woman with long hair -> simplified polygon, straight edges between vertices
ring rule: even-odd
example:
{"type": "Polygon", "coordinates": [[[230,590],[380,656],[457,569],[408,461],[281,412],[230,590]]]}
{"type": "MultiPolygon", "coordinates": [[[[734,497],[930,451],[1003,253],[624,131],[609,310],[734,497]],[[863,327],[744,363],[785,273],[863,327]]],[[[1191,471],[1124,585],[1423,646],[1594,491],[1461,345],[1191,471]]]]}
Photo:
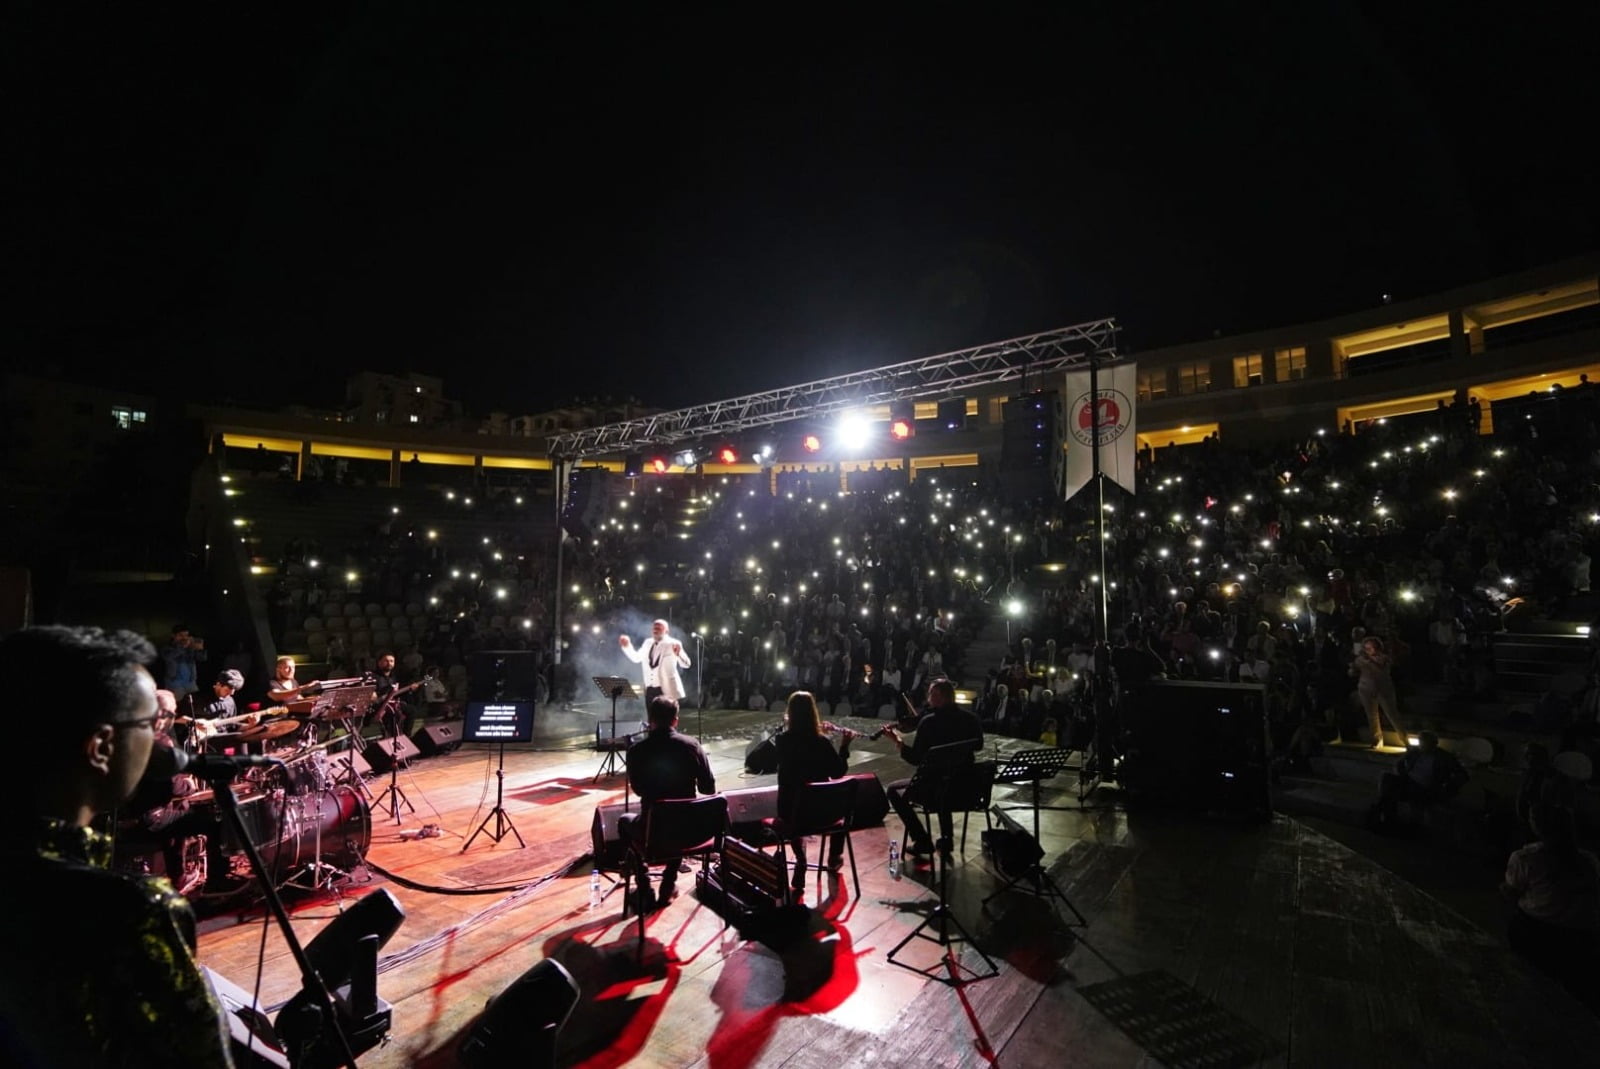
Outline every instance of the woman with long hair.
{"type": "Polygon", "coordinates": [[[1392,658],[1385,648],[1383,641],[1376,636],[1368,636],[1362,639],[1360,650],[1351,665],[1350,676],[1357,678],[1357,695],[1367,715],[1372,748],[1383,746],[1382,719],[1386,715],[1393,733],[1399,736],[1401,748],[1406,747],[1406,737],[1398,716],[1396,689],[1391,675],[1392,658]]]}
{"type": "MultiPolygon", "coordinates": [[[[801,787],[806,784],[836,778],[845,774],[851,734],[847,733],[837,751],[827,737],[814,695],[801,689],[792,693],[787,702],[785,715],[786,727],[775,739],[778,752],[778,779],[777,812],[780,820],[792,820],[801,787]]],[[[791,885],[797,897],[803,892],[807,860],[803,839],[793,841],[794,863],[791,885]]],[[[845,843],[844,833],[830,836],[827,865],[835,873],[842,867],[845,843]]]]}

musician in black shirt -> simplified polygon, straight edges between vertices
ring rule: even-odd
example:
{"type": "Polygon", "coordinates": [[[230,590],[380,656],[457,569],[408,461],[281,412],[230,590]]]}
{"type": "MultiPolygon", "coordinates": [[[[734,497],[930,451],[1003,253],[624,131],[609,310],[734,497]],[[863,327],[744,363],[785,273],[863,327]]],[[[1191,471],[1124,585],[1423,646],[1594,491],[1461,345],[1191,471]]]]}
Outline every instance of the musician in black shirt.
{"type": "MultiPolygon", "coordinates": [[[[797,691],[789,696],[785,714],[787,729],[774,737],[778,755],[777,813],[781,820],[792,820],[800,789],[805,784],[838,778],[846,773],[849,745],[854,733],[846,733],[840,748],[836,750],[825,734],[814,696],[808,691],[797,691]]],[[[803,889],[806,857],[803,838],[792,841],[795,863],[791,885],[797,893],[803,889]]],[[[842,864],[845,835],[841,833],[831,836],[827,855],[829,868],[837,872],[842,864]]]]}
{"type": "MultiPolygon", "coordinates": [[[[618,823],[620,835],[638,841],[644,834],[652,804],[657,800],[694,798],[696,793],[715,794],[716,787],[706,754],[698,741],[675,731],[678,721],[678,703],[672,699],[658,696],[648,704],[649,730],[645,737],[628,749],[626,761],[629,784],[640,800],[639,814],[623,814],[618,823]]],[[[669,861],[664,870],[658,895],[651,898],[647,869],[638,861],[633,873],[642,900],[639,905],[648,909],[666,905],[674,897],[678,868],[677,861],[669,861]]]]}
{"type": "MultiPolygon", "coordinates": [[[[971,744],[967,760],[983,745],[982,725],[972,713],[956,705],[953,684],[947,679],[939,679],[930,684],[928,692],[928,707],[917,722],[915,739],[909,746],[898,732],[889,732],[899,746],[901,755],[910,765],[920,765],[935,748],[956,744],[971,744]]],[[[907,855],[932,855],[934,844],[906,795],[914,780],[906,779],[889,784],[886,790],[888,800],[905,827],[907,855]]],[[[953,841],[953,820],[948,807],[938,810],[941,841],[953,841]]]]}

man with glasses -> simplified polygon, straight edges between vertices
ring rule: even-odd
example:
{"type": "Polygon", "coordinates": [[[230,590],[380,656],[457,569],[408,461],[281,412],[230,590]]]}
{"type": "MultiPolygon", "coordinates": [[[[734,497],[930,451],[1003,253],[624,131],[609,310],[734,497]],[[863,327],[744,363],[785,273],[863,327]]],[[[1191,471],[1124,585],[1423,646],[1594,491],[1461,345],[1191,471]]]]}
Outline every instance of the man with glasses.
{"type": "Polygon", "coordinates": [[[129,877],[109,871],[110,839],[90,826],[95,817],[116,807],[134,792],[153,753],[158,710],[155,684],[146,666],[156,658],[149,642],[129,632],[67,627],[32,627],[0,639],[0,670],[10,678],[38,675],[67,682],[74,697],[40,716],[31,734],[29,754],[0,779],[0,799],[10,819],[0,824],[0,858],[8,878],[0,883],[0,911],[11,920],[0,928],[0,1064],[32,1066],[231,1066],[227,1033],[217,1001],[193,958],[194,920],[189,906],[164,879],[129,877]]]}

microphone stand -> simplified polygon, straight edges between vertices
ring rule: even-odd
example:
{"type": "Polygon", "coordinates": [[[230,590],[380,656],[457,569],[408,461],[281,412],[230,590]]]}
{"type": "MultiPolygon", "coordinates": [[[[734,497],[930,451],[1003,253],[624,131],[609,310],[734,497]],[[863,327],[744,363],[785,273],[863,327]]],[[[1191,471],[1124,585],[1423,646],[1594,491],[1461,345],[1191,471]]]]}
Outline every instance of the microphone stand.
{"type": "Polygon", "coordinates": [[[391,768],[390,784],[374,803],[376,808],[386,808],[397,826],[402,823],[401,805],[409,812],[416,812],[398,784],[398,769],[401,758],[399,745],[401,713],[398,700],[391,698],[385,700],[378,713],[387,728],[392,744],[390,755],[391,768]]]}
{"type": "Polygon", "coordinates": [[[226,769],[211,777],[214,796],[248,858],[252,869],[275,920],[300,970],[303,988],[313,997],[319,1019],[318,1028],[331,1028],[348,1069],[356,1069],[356,1058],[339,1020],[337,1004],[332,993],[310,960],[295,933],[281,898],[268,875],[260,852],[244,824],[238,802],[229,783],[234,773],[234,769],[226,769]]]}

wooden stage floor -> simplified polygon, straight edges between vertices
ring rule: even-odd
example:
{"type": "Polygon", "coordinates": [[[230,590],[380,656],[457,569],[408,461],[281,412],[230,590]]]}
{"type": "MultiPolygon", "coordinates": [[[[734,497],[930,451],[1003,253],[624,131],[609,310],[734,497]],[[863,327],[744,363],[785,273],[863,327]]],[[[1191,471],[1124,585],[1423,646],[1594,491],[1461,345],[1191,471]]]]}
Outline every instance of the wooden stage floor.
{"type": "MultiPolygon", "coordinates": [[[[981,852],[979,815],[948,881],[955,915],[1000,967],[996,978],[951,987],[885,961],[887,952],[918,924],[935,898],[926,867],[896,882],[887,872],[887,839],[901,834],[897,818],[854,835],[863,893],[857,902],[846,878],[827,892],[808,891],[810,931],[780,952],[741,938],[690,893],[692,876],[679,878],[680,898],[649,920],[643,964],[635,964],[636,921],[620,919],[620,892],[588,911],[589,830],[596,805],[622,800],[620,775],[591,782],[601,759],[575,741],[505,753],[505,806],[522,840],[464,842],[494,804],[495,752],[476,748],[416,762],[398,780],[416,809],[399,825],[375,813],[368,861],[409,881],[459,891],[533,883],[520,890],[458,895],[413,890],[379,876],[344,887],[345,901],[385,885],[404,903],[407,918],[380,956],[379,994],[394,1005],[392,1042],[360,1057],[361,1066],[452,1066],[459,1041],[486,1002],[546,956],[563,962],[583,994],[559,1041],[561,1065],[740,1067],[948,1066],[1523,1065],[1585,1065],[1600,1046],[1600,1024],[1557,986],[1523,966],[1495,938],[1363,857],[1284,816],[1257,825],[1122,805],[1116,790],[1100,790],[1079,810],[1071,774],[1051,782],[1044,802],[1072,809],[1042,812],[1040,837],[1049,873],[1090,921],[1083,929],[1052,901],[1014,892],[979,907],[999,882],[981,852]],[[412,837],[425,824],[438,824],[440,837],[412,837]]],[[[298,989],[297,971],[277,930],[265,932],[259,913],[215,916],[202,926],[200,961],[247,991],[260,976],[261,1005],[275,1007],[298,989]]],[[[703,736],[721,789],[771,784],[741,772],[746,743],[773,715],[706,713],[703,736]]],[[[908,773],[888,744],[860,740],[850,766],[889,782],[908,773]]],[[[293,900],[296,934],[307,942],[339,908],[341,895],[293,900]]],[[[916,940],[907,952],[915,964],[936,964],[938,947],[916,940]]],[[[1027,804],[1027,789],[996,788],[999,805],[1027,804]]]]}

